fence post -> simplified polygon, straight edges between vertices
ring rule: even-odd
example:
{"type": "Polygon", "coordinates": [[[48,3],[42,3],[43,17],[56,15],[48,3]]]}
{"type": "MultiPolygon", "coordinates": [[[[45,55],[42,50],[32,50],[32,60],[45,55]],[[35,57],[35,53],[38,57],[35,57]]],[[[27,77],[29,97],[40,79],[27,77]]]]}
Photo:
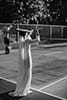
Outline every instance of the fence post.
{"type": "MultiPolygon", "coordinates": [[[[19,30],[17,32],[17,42],[19,42],[19,30]]],[[[17,26],[18,30],[19,29],[19,25],[18,23],[17,26]]]]}
{"type": "Polygon", "coordinates": [[[50,40],[52,40],[52,26],[50,26],[50,40]]]}
{"type": "Polygon", "coordinates": [[[61,26],[61,37],[63,41],[63,26],[61,26]]]}

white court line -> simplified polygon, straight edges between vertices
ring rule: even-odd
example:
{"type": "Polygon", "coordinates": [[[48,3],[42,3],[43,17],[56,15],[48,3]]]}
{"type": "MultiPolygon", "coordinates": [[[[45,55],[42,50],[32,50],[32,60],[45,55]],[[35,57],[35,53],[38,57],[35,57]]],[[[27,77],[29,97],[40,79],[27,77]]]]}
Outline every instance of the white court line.
{"type": "Polygon", "coordinates": [[[46,56],[55,54],[60,53],[62,53],[62,51],[58,51],[60,52],[53,52],[45,54],[44,55],[46,56]]]}
{"type": "Polygon", "coordinates": [[[65,77],[58,80],[47,85],[42,87],[43,88],[38,89],[41,91],[41,90],[51,86],[56,84],[66,79],[67,77],[66,75],[65,77]]]}
{"type": "Polygon", "coordinates": [[[16,82],[11,80],[1,77],[0,78],[1,79],[2,79],[9,82],[16,84],[18,83],[16,82]]]}
{"type": "Polygon", "coordinates": [[[39,54],[42,55],[47,56],[55,54],[62,53],[66,51],[67,51],[67,50],[62,50],[64,51],[57,51],[49,53],[43,54],[39,54]]]}
{"type": "MultiPolygon", "coordinates": [[[[17,52],[19,50],[15,49],[17,50],[10,50],[10,53],[17,52]]],[[[6,56],[5,51],[5,50],[2,51],[1,49],[0,54],[4,53],[6,56]]]]}
{"type": "Polygon", "coordinates": [[[53,95],[53,94],[41,91],[38,91],[38,92],[49,95],[50,96],[54,97],[58,99],[65,100],[67,100],[67,99],[64,98],[56,95],[53,95]]]}
{"type": "MultiPolygon", "coordinates": [[[[63,51],[51,52],[52,53],[40,54],[41,55],[45,55],[46,56],[59,53],[63,53],[65,51],[67,51],[67,50],[63,50],[63,51]]],[[[9,52],[13,53],[11,52],[17,52],[18,50],[19,49],[14,49],[9,52]]],[[[2,53],[4,53],[4,51],[0,51],[0,55],[2,53]]]]}
{"type": "MultiPolygon", "coordinates": [[[[47,95],[57,98],[57,99],[66,100],[66,99],[59,96],[54,95],[46,92],[41,91],[40,89],[36,89],[31,87],[32,90],[33,88],[33,90],[47,95]]],[[[16,84],[18,83],[16,82],[2,77],[0,77],[0,79],[2,79],[9,82],[16,84]]]]}

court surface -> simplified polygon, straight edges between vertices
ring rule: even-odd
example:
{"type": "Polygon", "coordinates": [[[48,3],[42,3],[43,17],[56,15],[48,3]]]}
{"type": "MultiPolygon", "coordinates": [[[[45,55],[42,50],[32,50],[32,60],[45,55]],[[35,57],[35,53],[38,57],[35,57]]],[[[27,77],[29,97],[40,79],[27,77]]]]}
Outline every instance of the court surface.
{"type": "MultiPolygon", "coordinates": [[[[41,98],[42,96],[42,95],[46,95],[48,98],[50,94],[54,99],[50,98],[52,99],[45,99],[44,100],[54,100],[56,99],[55,97],[62,99],[62,100],[67,99],[66,94],[65,95],[66,91],[67,77],[66,79],[67,75],[67,48],[66,46],[64,47],[47,48],[44,47],[44,46],[40,46],[42,47],[34,48],[32,50],[32,55],[33,59],[32,57],[33,63],[33,71],[32,86],[33,91],[37,91],[32,93],[34,94],[29,95],[32,97],[30,98],[34,97],[30,95],[39,94],[40,94],[41,98]],[[64,91],[65,92],[60,92],[60,91],[64,91]],[[58,83],[59,82],[61,83],[58,83]]],[[[18,67],[18,50],[12,50],[10,54],[9,55],[5,55],[4,52],[1,52],[0,55],[0,77],[3,78],[10,80],[11,80],[10,84],[13,80],[15,82],[17,81],[18,67]]],[[[38,96],[34,96],[35,98],[40,97],[38,96]]],[[[44,99],[43,98],[39,99],[42,100],[44,99]]],[[[12,88],[12,85],[9,86],[12,88]]],[[[24,99],[22,100],[26,100],[28,99],[24,99]]],[[[4,84],[3,86],[5,86],[4,84]]],[[[2,91],[1,89],[0,91],[2,91]]],[[[47,97],[43,97],[45,98],[47,97]]],[[[30,100],[32,100],[31,98],[30,100]]]]}
{"type": "Polygon", "coordinates": [[[36,99],[41,100],[61,100],[65,99],[58,96],[50,94],[46,92],[41,92],[40,90],[32,89],[30,90],[34,91],[30,94],[29,94],[25,97],[19,97],[21,98],[17,97],[13,97],[8,95],[8,94],[10,91],[14,91],[16,85],[17,84],[9,80],[3,79],[5,78],[0,78],[0,100],[38,100],[36,99]]]}

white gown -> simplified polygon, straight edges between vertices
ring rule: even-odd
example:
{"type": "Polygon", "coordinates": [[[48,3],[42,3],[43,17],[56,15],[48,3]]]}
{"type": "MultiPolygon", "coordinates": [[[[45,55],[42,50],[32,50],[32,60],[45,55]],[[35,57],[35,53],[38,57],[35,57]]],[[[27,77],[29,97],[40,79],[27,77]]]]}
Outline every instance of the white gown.
{"type": "Polygon", "coordinates": [[[27,95],[30,91],[32,76],[32,63],[31,50],[31,45],[29,39],[25,40],[23,40],[23,37],[21,41],[20,39],[19,48],[19,70],[18,81],[16,87],[16,89],[14,93],[16,93],[22,96],[25,95],[27,95]]]}

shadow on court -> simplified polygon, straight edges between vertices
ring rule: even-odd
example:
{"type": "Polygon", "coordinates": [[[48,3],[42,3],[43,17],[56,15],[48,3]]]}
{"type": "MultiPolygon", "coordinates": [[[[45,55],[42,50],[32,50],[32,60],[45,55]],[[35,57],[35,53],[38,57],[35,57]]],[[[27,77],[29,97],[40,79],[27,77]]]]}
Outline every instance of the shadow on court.
{"type": "Polygon", "coordinates": [[[10,91],[14,91],[16,84],[9,82],[3,79],[0,79],[0,100],[61,100],[61,99],[48,95],[34,90],[32,90],[33,92],[25,97],[13,97],[8,95],[8,94],[10,91]]]}

